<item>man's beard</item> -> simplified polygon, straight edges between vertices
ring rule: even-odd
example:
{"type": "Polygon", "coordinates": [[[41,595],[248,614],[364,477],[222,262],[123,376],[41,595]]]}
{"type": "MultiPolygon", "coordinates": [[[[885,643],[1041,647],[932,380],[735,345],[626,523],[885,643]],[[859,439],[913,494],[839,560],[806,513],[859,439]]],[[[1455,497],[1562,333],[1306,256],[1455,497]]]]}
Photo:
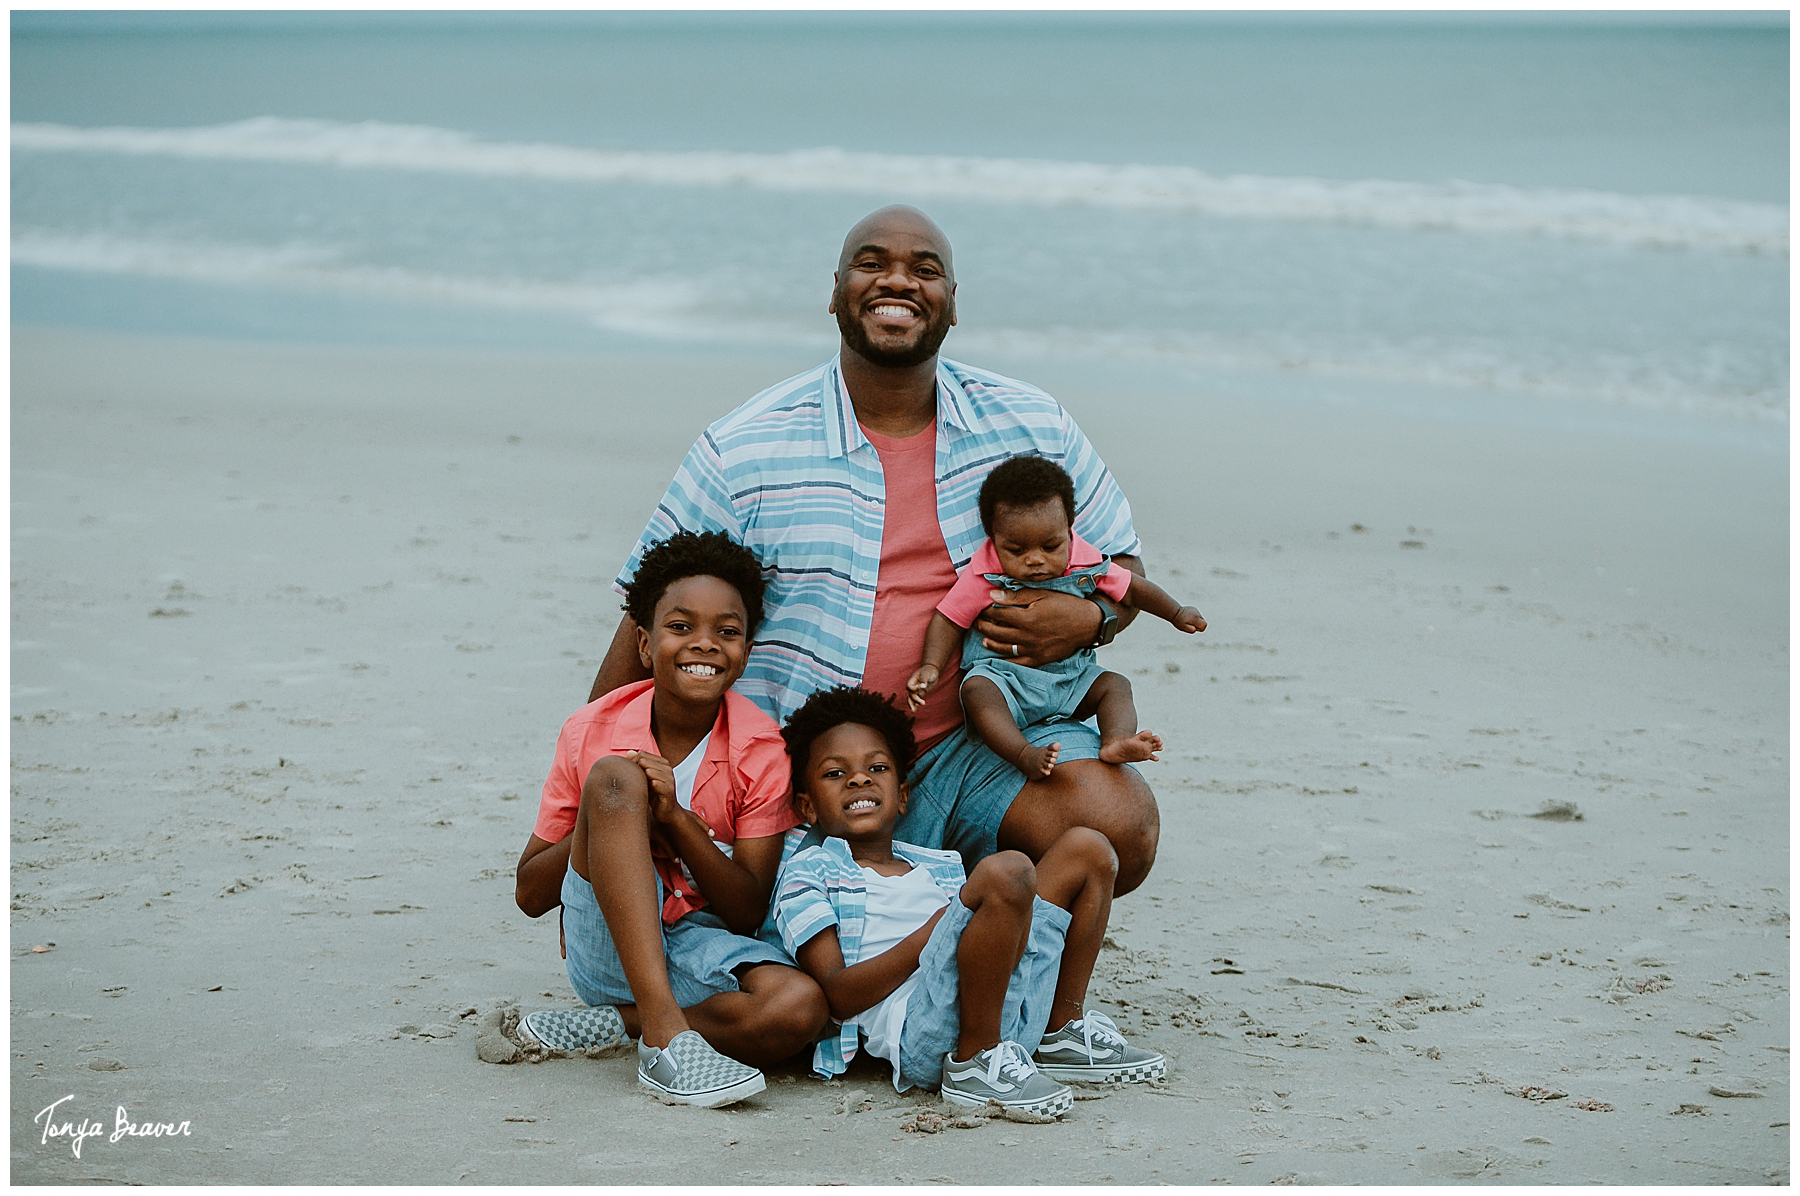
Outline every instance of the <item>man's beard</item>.
{"type": "Polygon", "coordinates": [[[873,364],[888,368],[909,368],[926,362],[936,354],[951,328],[947,313],[923,329],[917,341],[910,346],[901,348],[881,348],[871,342],[860,320],[840,301],[836,314],[837,321],[844,343],[854,352],[873,364]]]}

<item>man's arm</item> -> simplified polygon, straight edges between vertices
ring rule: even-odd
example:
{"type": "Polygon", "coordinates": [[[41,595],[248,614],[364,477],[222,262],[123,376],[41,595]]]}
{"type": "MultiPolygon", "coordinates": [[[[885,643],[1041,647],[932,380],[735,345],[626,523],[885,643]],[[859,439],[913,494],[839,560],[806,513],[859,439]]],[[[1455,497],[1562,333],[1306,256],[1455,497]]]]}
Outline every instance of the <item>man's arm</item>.
{"type": "MultiPolygon", "coordinates": [[[[1028,666],[1035,667],[1061,660],[1097,641],[1103,619],[1099,605],[1089,599],[1055,591],[1027,589],[1016,591],[995,590],[994,605],[986,609],[975,624],[988,648],[1028,666]],[[1013,657],[1010,648],[1017,643],[1019,652],[1013,657]]],[[[1146,573],[1143,564],[1137,556],[1118,555],[1111,558],[1141,578],[1146,573]]],[[[1123,631],[1137,616],[1137,608],[1123,603],[1119,605],[1117,631],[1123,631]]]]}
{"type": "Polygon", "coordinates": [[[637,629],[634,620],[627,614],[622,617],[605,657],[599,669],[587,700],[591,702],[622,686],[649,678],[651,674],[643,665],[638,649],[637,629]]]}

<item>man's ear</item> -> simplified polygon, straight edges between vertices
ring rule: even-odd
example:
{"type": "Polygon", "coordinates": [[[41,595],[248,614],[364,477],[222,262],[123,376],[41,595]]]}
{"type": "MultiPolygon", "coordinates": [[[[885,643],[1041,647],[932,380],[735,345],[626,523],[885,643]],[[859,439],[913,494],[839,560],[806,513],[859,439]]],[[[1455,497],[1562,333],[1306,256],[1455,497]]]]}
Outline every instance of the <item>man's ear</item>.
{"type": "Polygon", "coordinates": [[[839,277],[838,273],[834,271],[833,276],[833,284],[830,300],[828,304],[828,314],[835,314],[837,299],[839,291],[839,277]]]}
{"type": "Polygon", "coordinates": [[[952,280],[950,294],[950,322],[951,326],[955,326],[957,322],[956,308],[955,304],[956,284],[952,280]]]}

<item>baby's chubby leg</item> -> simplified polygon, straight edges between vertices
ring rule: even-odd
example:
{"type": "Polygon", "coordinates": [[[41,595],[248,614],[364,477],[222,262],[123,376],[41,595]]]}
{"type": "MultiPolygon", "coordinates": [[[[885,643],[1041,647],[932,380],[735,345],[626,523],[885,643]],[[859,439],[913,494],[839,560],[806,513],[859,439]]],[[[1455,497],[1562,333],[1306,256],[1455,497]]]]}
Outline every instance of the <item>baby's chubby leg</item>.
{"type": "Polygon", "coordinates": [[[1116,764],[1156,760],[1163,741],[1151,731],[1138,731],[1136,712],[1130,682],[1122,675],[1108,671],[1096,678],[1073,717],[1077,721],[1095,716],[1102,742],[1099,757],[1104,762],[1116,764]]]}
{"type": "Polygon", "coordinates": [[[968,724],[996,755],[1017,767],[1029,780],[1049,776],[1060,751],[1059,742],[1035,747],[1024,738],[998,686],[985,677],[977,676],[964,681],[960,696],[968,724]]]}
{"type": "Polygon", "coordinates": [[[957,949],[960,1024],[955,1059],[964,1060],[999,1043],[1004,1002],[1009,981],[1028,944],[1037,882],[1035,866],[1022,852],[1006,851],[985,857],[972,871],[958,898],[972,913],[962,932],[957,949]]]}

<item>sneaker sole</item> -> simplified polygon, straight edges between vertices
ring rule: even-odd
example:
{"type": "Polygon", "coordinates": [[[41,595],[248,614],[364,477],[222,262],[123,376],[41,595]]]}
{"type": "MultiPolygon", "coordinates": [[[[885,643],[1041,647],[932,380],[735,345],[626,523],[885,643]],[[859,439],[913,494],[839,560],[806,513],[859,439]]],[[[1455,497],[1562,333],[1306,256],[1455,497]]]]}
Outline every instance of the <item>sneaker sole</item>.
{"type": "Polygon", "coordinates": [[[995,1096],[975,1096],[961,1093],[944,1086],[940,1091],[942,1098],[952,1104],[962,1107],[980,1107],[992,1102],[1000,1105],[1004,1108],[1015,1109],[1044,1116],[1059,1117],[1071,1110],[1074,1102],[1072,1093],[1066,1087],[1056,1095],[1035,1101],[1007,1101],[995,1096]]]}
{"type": "Polygon", "coordinates": [[[1159,1057],[1153,1060],[1127,1065],[1060,1064],[1034,1060],[1037,1070],[1047,1077],[1064,1082],[1097,1083],[1132,1083],[1145,1082],[1161,1078],[1166,1074],[1166,1059],[1159,1057]]]}
{"type": "Polygon", "coordinates": [[[764,1091],[766,1084],[764,1076],[760,1072],[736,1083],[719,1089],[706,1092],[684,1094],[665,1089],[640,1071],[638,1075],[638,1083],[656,1099],[666,1104],[714,1108],[733,1103],[764,1091]]]}

